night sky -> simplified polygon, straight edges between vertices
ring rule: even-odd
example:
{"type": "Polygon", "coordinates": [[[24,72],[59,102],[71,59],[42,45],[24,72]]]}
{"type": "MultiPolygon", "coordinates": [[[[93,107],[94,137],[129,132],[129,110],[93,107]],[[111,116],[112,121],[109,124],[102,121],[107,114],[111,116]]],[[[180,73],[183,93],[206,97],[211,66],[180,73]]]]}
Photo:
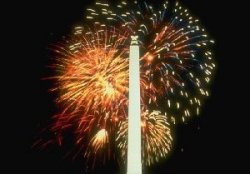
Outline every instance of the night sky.
{"type": "MultiPolygon", "coordinates": [[[[11,108],[7,110],[11,120],[5,123],[12,126],[4,130],[8,133],[6,140],[7,144],[9,150],[6,150],[6,161],[9,162],[8,173],[14,173],[14,172],[30,174],[46,174],[50,173],[59,174],[82,174],[86,172],[84,164],[84,160],[80,158],[74,161],[69,157],[64,158],[65,148],[52,147],[42,150],[35,149],[31,147],[39,131],[42,127],[56,111],[56,107],[53,101],[55,96],[47,92],[51,84],[41,79],[49,74],[46,67],[50,62],[50,56],[49,45],[59,40],[64,36],[70,34],[75,25],[82,23],[84,18],[84,9],[94,2],[90,0],[74,0],[61,2],[61,0],[37,0],[36,2],[17,4],[11,6],[15,17],[9,21],[15,27],[10,27],[13,31],[10,46],[16,48],[9,52],[14,57],[10,60],[15,63],[14,68],[19,71],[10,79],[15,78],[22,81],[15,84],[14,96],[8,104],[11,108]]],[[[177,174],[190,173],[194,174],[213,173],[225,173],[236,168],[236,161],[240,160],[238,148],[234,145],[244,141],[244,136],[237,133],[238,127],[244,121],[243,117],[248,115],[242,113],[240,100],[236,100],[240,92],[237,85],[242,81],[236,73],[240,67],[237,63],[244,64],[245,57],[235,50],[237,45],[237,26],[241,24],[239,17],[232,17],[239,13],[234,9],[238,9],[237,4],[229,2],[226,4],[213,0],[180,0],[184,6],[188,8],[192,14],[198,17],[207,30],[210,36],[216,41],[215,47],[215,58],[217,62],[217,69],[211,89],[212,96],[206,102],[199,117],[194,117],[186,124],[181,124],[177,126],[175,133],[175,142],[174,147],[168,159],[148,169],[144,174],[177,174]]],[[[103,173],[115,174],[122,173],[115,163],[111,162],[109,164],[88,172],[96,174],[103,173]]],[[[242,167],[238,167],[236,173],[241,173],[242,167]]],[[[239,50],[244,49],[241,46],[239,50]]]]}

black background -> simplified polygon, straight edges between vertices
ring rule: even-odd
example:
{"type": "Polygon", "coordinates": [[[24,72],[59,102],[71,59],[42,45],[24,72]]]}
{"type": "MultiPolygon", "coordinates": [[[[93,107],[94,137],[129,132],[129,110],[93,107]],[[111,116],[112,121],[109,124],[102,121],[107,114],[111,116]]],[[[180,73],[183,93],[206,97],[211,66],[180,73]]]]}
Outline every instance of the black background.
{"type": "MultiPolygon", "coordinates": [[[[86,171],[83,160],[79,159],[74,161],[70,158],[63,158],[63,149],[51,148],[40,151],[31,147],[38,132],[40,124],[44,124],[56,109],[52,96],[47,91],[51,84],[40,80],[48,73],[45,67],[49,63],[48,48],[51,43],[70,33],[76,24],[81,24],[84,18],[84,8],[94,2],[90,0],[54,1],[38,0],[34,2],[13,2],[5,16],[11,16],[5,28],[10,31],[8,47],[10,51],[6,50],[10,63],[4,65],[9,67],[7,72],[10,76],[6,81],[7,85],[11,90],[11,94],[6,101],[8,107],[6,116],[11,119],[2,123],[7,136],[3,138],[8,147],[3,149],[6,155],[5,160],[8,173],[35,173],[82,174],[86,171]]],[[[190,173],[194,174],[227,172],[234,170],[238,173],[242,173],[244,165],[243,155],[247,153],[244,145],[248,138],[242,134],[247,133],[247,127],[243,126],[249,114],[243,112],[246,103],[243,99],[248,99],[247,86],[247,69],[243,66],[247,64],[247,58],[244,54],[248,52],[243,43],[239,39],[245,40],[247,35],[244,29],[247,21],[242,18],[247,11],[243,10],[241,2],[219,2],[215,0],[180,0],[194,15],[199,17],[202,23],[216,41],[215,48],[215,55],[217,63],[217,70],[212,87],[212,96],[207,100],[201,116],[192,120],[189,124],[177,126],[175,146],[169,158],[161,163],[147,170],[147,173],[158,174],[175,174],[190,173]]],[[[96,169],[91,173],[122,173],[117,166],[111,163],[96,169]]]]}

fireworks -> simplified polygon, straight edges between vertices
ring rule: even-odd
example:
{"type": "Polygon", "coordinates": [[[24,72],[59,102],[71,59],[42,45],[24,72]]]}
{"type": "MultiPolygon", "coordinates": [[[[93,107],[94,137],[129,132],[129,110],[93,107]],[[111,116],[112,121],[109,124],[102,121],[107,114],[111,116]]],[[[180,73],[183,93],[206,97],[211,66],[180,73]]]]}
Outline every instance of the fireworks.
{"type": "Polygon", "coordinates": [[[57,141],[61,145],[64,134],[70,129],[74,131],[75,135],[75,143],[79,148],[79,153],[88,158],[92,155],[102,152],[110,142],[110,138],[114,136],[119,120],[126,118],[127,112],[127,105],[128,101],[127,97],[128,89],[128,47],[127,43],[129,34],[125,31],[120,31],[113,27],[107,27],[103,25],[96,25],[92,28],[76,27],[74,35],[68,39],[65,43],[55,46],[55,50],[58,54],[57,63],[51,66],[57,70],[58,75],[50,78],[56,80],[56,85],[51,91],[59,93],[56,103],[63,108],[62,112],[54,117],[55,121],[50,129],[56,136],[57,141]],[[85,144],[89,141],[88,145],[85,144]]]}
{"type": "Polygon", "coordinates": [[[100,107],[102,111],[109,111],[113,108],[117,108],[120,104],[114,102],[119,101],[124,103],[125,95],[124,95],[128,90],[128,72],[127,74],[128,66],[127,57],[128,51],[124,44],[127,39],[128,35],[125,33],[118,32],[115,28],[109,29],[100,26],[100,28],[93,31],[89,30],[84,30],[84,35],[82,28],[77,27],[74,36],[70,42],[70,46],[66,47],[64,46],[59,48],[59,53],[64,56],[59,59],[56,67],[59,72],[59,76],[53,78],[57,78],[58,86],[54,90],[58,90],[62,92],[57,101],[59,103],[63,103],[66,105],[65,110],[72,108],[77,111],[81,109],[87,110],[96,110],[100,107]]]}
{"type": "Polygon", "coordinates": [[[141,52],[140,65],[141,111],[143,145],[142,152],[144,165],[150,165],[166,157],[171,148],[172,139],[170,127],[171,123],[185,122],[189,117],[199,114],[205,98],[209,96],[209,84],[215,68],[211,46],[215,42],[208,37],[204,28],[200,25],[199,20],[192,16],[188,10],[176,3],[172,9],[167,1],[160,8],[146,2],[136,1],[129,3],[123,1],[115,5],[110,5],[106,3],[96,2],[95,7],[87,9],[86,22],[89,26],[76,27],[73,35],[68,38],[66,42],[56,45],[54,49],[58,55],[56,63],[52,66],[58,74],[50,79],[56,80],[55,87],[50,91],[59,93],[56,103],[62,108],[62,112],[54,117],[55,121],[50,129],[57,137],[57,142],[62,145],[63,133],[72,128],[75,134],[75,144],[80,147],[82,155],[88,158],[92,155],[96,156],[108,150],[107,156],[110,156],[112,145],[119,150],[122,157],[126,157],[127,142],[128,88],[128,64],[130,37],[135,33],[139,36],[141,52]]]}
{"type": "Polygon", "coordinates": [[[105,162],[107,154],[110,153],[109,149],[110,144],[109,139],[108,135],[109,136],[108,132],[104,129],[101,129],[96,133],[90,141],[86,151],[84,155],[88,160],[93,159],[91,158],[92,156],[94,160],[90,161],[90,164],[91,162],[93,167],[94,167],[97,156],[98,157],[100,161],[100,158],[105,162]]]}
{"type": "MultiPolygon", "coordinates": [[[[165,115],[160,115],[162,114],[158,111],[154,111],[150,113],[147,109],[146,111],[142,112],[141,117],[142,138],[143,142],[142,149],[142,159],[144,164],[149,165],[159,161],[162,158],[166,157],[171,148],[172,140],[171,132],[170,130],[170,126],[167,119],[165,115]]],[[[127,138],[128,120],[121,122],[119,126],[120,130],[118,132],[118,136],[116,140],[118,143],[118,147],[121,151],[121,155],[123,159],[126,159],[127,146],[127,142],[128,136],[127,138]]]]}
{"type": "Polygon", "coordinates": [[[115,7],[120,10],[112,9],[111,6],[105,7],[107,5],[97,2],[95,10],[88,10],[88,17],[94,17],[89,21],[94,20],[100,23],[107,19],[105,23],[115,24],[124,29],[129,30],[131,34],[135,33],[139,35],[141,40],[141,78],[146,80],[145,93],[149,94],[144,97],[143,102],[153,107],[162,106],[174,123],[181,121],[183,122],[189,117],[193,115],[198,115],[203,101],[209,94],[209,83],[215,68],[215,64],[212,58],[211,45],[215,42],[208,37],[208,35],[203,27],[200,26],[199,20],[192,16],[187,9],[183,7],[177,2],[171,10],[167,1],[160,7],[156,9],[153,5],[146,2],[136,1],[129,3],[123,1],[115,7]]]}

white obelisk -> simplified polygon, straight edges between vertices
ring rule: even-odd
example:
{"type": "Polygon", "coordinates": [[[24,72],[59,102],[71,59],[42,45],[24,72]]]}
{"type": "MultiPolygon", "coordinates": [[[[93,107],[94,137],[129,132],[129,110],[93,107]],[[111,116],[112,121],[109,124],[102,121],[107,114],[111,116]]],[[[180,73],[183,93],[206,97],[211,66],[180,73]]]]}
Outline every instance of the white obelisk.
{"type": "Polygon", "coordinates": [[[140,74],[139,55],[139,51],[138,36],[132,36],[131,39],[132,39],[130,47],[129,64],[129,98],[128,119],[128,143],[127,164],[127,174],[142,174],[141,150],[141,126],[140,105],[140,74]]]}

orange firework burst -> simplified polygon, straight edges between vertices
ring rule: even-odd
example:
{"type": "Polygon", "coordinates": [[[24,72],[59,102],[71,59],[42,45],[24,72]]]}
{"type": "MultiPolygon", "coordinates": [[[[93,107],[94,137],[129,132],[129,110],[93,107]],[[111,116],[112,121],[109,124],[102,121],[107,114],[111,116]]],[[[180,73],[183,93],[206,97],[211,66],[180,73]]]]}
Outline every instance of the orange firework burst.
{"type": "MultiPolygon", "coordinates": [[[[58,73],[58,75],[50,78],[56,80],[56,86],[50,91],[59,93],[56,103],[63,108],[62,112],[54,116],[55,121],[50,129],[57,137],[57,142],[62,145],[63,134],[69,129],[73,129],[76,135],[75,144],[88,151],[92,151],[96,153],[100,153],[104,146],[108,144],[120,119],[124,119],[127,115],[127,105],[128,101],[127,97],[128,89],[128,48],[125,43],[128,41],[128,33],[125,31],[120,31],[113,27],[107,27],[103,25],[95,25],[95,28],[91,28],[76,27],[74,35],[69,38],[66,43],[55,46],[55,50],[58,54],[57,63],[52,66],[58,73]]],[[[86,152],[81,152],[87,157],[94,153],[86,152]]]]}
{"type": "Polygon", "coordinates": [[[77,27],[74,37],[70,42],[70,44],[66,50],[63,46],[59,52],[63,57],[60,58],[57,67],[60,75],[56,77],[58,84],[54,90],[59,90],[61,94],[56,102],[61,103],[67,106],[64,110],[72,109],[76,111],[83,109],[86,111],[100,109],[103,111],[109,111],[120,106],[121,103],[125,100],[128,89],[128,58],[127,60],[128,51],[124,44],[128,37],[126,33],[122,33],[115,29],[114,28],[109,30],[103,27],[101,27],[93,32],[84,30],[85,34],[82,33],[82,28],[77,27]],[[114,103],[116,101],[120,101],[120,104],[114,103]]]}

